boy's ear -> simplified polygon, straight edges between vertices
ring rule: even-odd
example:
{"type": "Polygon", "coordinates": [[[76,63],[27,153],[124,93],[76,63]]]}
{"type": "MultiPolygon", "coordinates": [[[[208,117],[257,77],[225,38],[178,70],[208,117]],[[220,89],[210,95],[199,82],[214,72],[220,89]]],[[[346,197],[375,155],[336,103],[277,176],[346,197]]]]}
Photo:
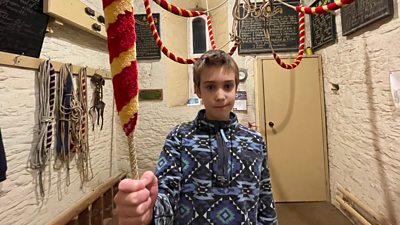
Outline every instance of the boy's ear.
{"type": "Polygon", "coordinates": [[[194,85],[195,93],[199,98],[201,98],[201,94],[200,87],[199,87],[196,85],[194,85]]]}

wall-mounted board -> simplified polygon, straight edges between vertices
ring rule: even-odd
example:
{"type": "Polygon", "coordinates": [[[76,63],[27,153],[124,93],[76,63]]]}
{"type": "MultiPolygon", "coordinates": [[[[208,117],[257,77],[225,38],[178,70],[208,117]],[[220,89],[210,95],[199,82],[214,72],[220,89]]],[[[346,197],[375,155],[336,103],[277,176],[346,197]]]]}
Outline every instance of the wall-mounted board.
{"type": "Polygon", "coordinates": [[[104,23],[98,18],[104,18],[101,14],[91,9],[92,16],[88,14],[88,6],[84,4],[78,0],[44,0],[43,9],[45,13],[53,17],[62,21],[70,24],[104,39],[107,39],[106,29],[104,23]],[[100,28],[100,31],[96,31],[95,27],[100,28]]]}

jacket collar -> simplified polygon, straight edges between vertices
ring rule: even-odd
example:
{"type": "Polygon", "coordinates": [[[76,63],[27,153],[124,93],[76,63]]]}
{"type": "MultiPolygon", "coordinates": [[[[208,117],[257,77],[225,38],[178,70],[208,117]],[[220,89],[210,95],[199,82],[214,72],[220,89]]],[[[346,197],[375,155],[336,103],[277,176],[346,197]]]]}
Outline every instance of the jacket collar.
{"type": "Polygon", "coordinates": [[[205,109],[203,109],[198,112],[197,116],[194,121],[196,126],[200,129],[203,130],[212,130],[217,131],[221,129],[227,130],[228,129],[235,129],[238,125],[238,120],[236,115],[232,112],[231,111],[229,121],[222,121],[210,120],[206,119],[205,114],[205,109]]]}

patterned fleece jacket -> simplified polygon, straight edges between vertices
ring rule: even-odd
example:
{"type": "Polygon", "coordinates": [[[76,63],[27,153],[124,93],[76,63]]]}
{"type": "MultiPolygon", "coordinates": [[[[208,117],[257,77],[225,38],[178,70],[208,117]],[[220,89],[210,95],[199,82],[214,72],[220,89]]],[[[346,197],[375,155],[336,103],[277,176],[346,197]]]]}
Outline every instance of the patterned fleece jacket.
{"type": "Polygon", "coordinates": [[[277,225],[277,218],[271,188],[269,169],[267,164],[266,147],[262,135],[239,124],[235,114],[231,112],[230,121],[225,122],[217,121],[210,121],[205,118],[205,110],[200,110],[195,120],[190,122],[178,125],[171,131],[167,137],[157,165],[156,174],[158,178],[159,194],[155,205],[152,223],[158,225],[171,224],[190,224],[199,225],[212,224],[219,225],[260,224],[277,225]]]}

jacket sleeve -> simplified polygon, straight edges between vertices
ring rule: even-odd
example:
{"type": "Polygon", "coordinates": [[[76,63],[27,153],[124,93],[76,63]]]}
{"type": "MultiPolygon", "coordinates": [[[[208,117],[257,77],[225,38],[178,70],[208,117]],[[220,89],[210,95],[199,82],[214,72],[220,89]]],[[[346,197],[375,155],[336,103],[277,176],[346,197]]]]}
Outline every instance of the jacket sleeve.
{"type": "Polygon", "coordinates": [[[263,143],[263,158],[261,175],[260,194],[258,212],[257,224],[270,225],[276,225],[278,224],[276,211],[275,207],[275,203],[273,199],[270,175],[268,163],[268,157],[266,149],[265,143],[263,143]]]}
{"type": "Polygon", "coordinates": [[[177,204],[179,199],[181,176],[182,176],[181,169],[180,154],[181,144],[177,137],[177,132],[179,127],[177,127],[169,133],[165,141],[165,143],[157,164],[157,168],[155,174],[158,179],[158,185],[159,191],[157,199],[154,207],[153,216],[153,224],[162,225],[169,225],[174,223],[175,212],[177,212],[177,204]]]}

